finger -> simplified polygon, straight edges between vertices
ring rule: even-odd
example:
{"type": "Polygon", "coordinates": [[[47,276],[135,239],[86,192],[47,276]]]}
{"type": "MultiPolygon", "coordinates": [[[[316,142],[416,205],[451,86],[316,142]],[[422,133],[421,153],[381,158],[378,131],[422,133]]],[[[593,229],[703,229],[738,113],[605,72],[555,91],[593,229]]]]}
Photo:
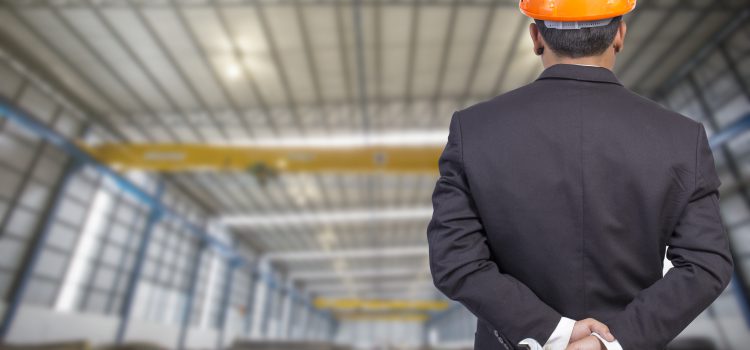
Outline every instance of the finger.
{"type": "Polygon", "coordinates": [[[604,324],[594,319],[586,319],[587,323],[591,332],[595,332],[610,342],[615,340],[615,337],[611,333],[608,327],[604,324]]]}
{"type": "Polygon", "coordinates": [[[581,345],[578,350],[600,350],[601,348],[601,344],[599,339],[593,336],[589,336],[583,340],[581,345]]]}
{"type": "Polygon", "coordinates": [[[593,342],[591,338],[597,339],[593,336],[589,336],[576,342],[569,344],[566,348],[566,350],[598,350],[598,340],[594,340],[597,342],[593,342]]]}
{"type": "Polygon", "coordinates": [[[580,340],[570,343],[569,344],[566,348],[566,350],[579,350],[581,349],[581,345],[585,340],[585,338],[580,339],[580,340]]]}

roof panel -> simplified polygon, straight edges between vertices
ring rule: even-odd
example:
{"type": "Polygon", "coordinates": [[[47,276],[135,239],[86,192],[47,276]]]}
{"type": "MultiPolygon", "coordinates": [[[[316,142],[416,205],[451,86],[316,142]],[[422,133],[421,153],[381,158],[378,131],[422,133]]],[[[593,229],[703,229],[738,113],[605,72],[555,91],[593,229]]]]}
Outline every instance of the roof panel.
{"type": "MultiPolygon", "coordinates": [[[[151,35],[140,23],[136,15],[130,9],[105,9],[101,11],[112,24],[112,25],[144,64],[146,68],[155,78],[158,84],[162,85],[169,95],[179,107],[189,110],[195,110],[200,108],[185,86],[181,82],[173,67],[155,42],[151,35]]],[[[173,110],[170,106],[164,105],[164,110],[173,110]]]]}
{"type": "MultiPolygon", "coordinates": [[[[220,88],[212,75],[211,67],[205,65],[197,48],[190,39],[188,28],[181,24],[176,13],[170,9],[151,9],[144,11],[145,17],[154,28],[156,33],[163,42],[171,55],[177,59],[177,66],[173,68],[182,70],[195,88],[198,95],[192,94],[193,99],[203,98],[208,107],[219,107],[227,106],[227,102],[221,94],[220,88]]],[[[194,30],[196,24],[188,22],[187,24],[194,30]]],[[[206,11],[204,8],[194,11],[206,11]]]]}
{"type": "Polygon", "coordinates": [[[69,21],[73,33],[89,44],[93,54],[101,56],[103,65],[109,65],[116,74],[115,78],[127,91],[132,90],[132,94],[137,100],[136,106],[141,112],[167,110],[167,106],[155,88],[149,81],[143,70],[135,63],[104,24],[96,16],[94,12],[87,9],[76,9],[60,10],[57,18],[62,22],[69,21]]]}

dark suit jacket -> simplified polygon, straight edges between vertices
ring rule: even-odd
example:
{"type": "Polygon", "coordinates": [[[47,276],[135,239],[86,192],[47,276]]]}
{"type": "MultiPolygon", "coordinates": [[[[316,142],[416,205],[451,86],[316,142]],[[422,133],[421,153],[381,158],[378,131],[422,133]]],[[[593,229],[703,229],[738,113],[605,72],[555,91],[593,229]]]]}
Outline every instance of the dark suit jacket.
{"type": "Polygon", "coordinates": [[[440,176],[432,196],[434,213],[427,232],[432,276],[436,287],[448,297],[461,303],[479,318],[474,349],[509,349],[528,336],[544,344],[563,316],[577,320],[592,317],[606,323],[625,350],[661,349],[717,298],[730,281],[733,265],[718,205],[720,183],[703,125],[626,90],[611,71],[605,68],[562,64],[549,67],[533,83],[454,113],[451,122],[448,142],[439,160],[440,176]],[[665,253],[675,267],[661,278],[665,253]]]}

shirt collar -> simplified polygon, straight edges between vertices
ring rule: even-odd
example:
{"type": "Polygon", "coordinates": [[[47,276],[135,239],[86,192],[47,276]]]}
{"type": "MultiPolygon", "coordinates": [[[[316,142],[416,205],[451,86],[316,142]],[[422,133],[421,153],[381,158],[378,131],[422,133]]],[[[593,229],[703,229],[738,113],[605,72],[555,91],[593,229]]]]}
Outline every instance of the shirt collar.
{"type": "Polygon", "coordinates": [[[545,69],[536,80],[549,79],[566,79],[584,81],[608,83],[623,85],[612,71],[604,67],[584,65],[570,64],[555,64],[545,69]]]}

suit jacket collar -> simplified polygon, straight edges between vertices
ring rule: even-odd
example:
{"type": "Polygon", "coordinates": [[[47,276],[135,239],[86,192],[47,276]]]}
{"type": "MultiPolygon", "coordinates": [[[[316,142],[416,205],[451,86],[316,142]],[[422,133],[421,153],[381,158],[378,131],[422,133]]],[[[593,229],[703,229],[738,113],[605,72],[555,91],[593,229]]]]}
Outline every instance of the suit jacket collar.
{"type": "Polygon", "coordinates": [[[555,64],[545,69],[536,80],[549,79],[565,79],[594,82],[609,83],[620,85],[623,85],[612,71],[604,67],[586,66],[571,64],[555,64]]]}

